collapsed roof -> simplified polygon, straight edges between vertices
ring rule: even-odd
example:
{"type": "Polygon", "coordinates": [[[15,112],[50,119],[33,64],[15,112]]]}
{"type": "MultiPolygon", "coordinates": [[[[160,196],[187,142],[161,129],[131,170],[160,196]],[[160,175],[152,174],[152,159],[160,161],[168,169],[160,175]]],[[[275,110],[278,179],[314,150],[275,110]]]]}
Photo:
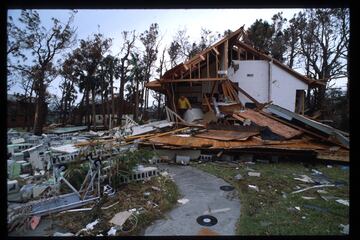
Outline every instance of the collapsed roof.
{"type": "Polygon", "coordinates": [[[219,74],[219,70],[226,70],[232,64],[232,60],[248,59],[272,61],[276,65],[291,74],[311,87],[316,87],[324,84],[322,82],[309,78],[295,71],[279,61],[257,50],[256,49],[240,40],[244,35],[244,25],[235,31],[231,33],[216,43],[204,50],[185,62],[181,63],[169,70],[159,79],[150,82],[146,84],[147,88],[163,93],[168,94],[170,90],[167,84],[171,83],[190,82],[213,81],[222,81],[228,79],[221,74],[219,74]]]}

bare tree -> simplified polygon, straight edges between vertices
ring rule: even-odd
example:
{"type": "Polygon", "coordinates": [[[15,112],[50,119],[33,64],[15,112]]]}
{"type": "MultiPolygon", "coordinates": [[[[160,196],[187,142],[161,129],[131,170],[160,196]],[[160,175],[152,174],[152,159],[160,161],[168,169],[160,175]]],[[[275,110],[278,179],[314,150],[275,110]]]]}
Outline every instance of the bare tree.
{"type": "Polygon", "coordinates": [[[48,30],[42,26],[39,15],[37,11],[29,10],[23,10],[19,19],[23,26],[14,26],[13,32],[10,36],[14,42],[19,42],[19,51],[27,51],[31,52],[33,67],[30,68],[22,63],[17,64],[18,69],[27,69],[32,72],[32,76],[35,80],[34,89],[37,95],[35,116],[34,123],[34,133],[38,135],[42,133],[43,124],[45,123],[46,111],[45,95],[48,84],[53,80],[56,75],[56,70],[53,61],[56,55],[65,49],[73,45],[74,41],[75,30],[71,26],[74,16],[72,12],[66,24],[62,24],[57,18],[52,18],[53,26],[48,30]]]}
{"type": "MultiPolygon", "coordinates": [[[[131,32],[124,31],[123,33],[122,31],[123,42],[124,40],[123,45],[120,53],[124,54],[123,55],[120,59],[119,74],[120,79],[119,94],[119,106],[117,114],[117,122],[119,126],[121,123],[122,116],[124,112],[124,95],[125,85],[128,79],[129,67],[129,57],[133,48],[134,48],[134,44],[136,39],[135,31],[131,32]]],[[[112,100],[113,98],[113,89],[112,91],[112,100]]]]}

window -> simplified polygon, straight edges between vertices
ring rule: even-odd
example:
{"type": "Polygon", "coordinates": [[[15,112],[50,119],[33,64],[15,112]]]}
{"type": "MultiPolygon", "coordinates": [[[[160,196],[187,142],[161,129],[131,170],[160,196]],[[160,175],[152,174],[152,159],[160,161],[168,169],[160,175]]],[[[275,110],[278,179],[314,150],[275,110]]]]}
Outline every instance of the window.
{"type": "Polygon", "coordinates": [[[98,118],[98,120],[101,120],[102,116],[99,115],[98,118]]]}
{"type": "Polygon", "coordinates": [[[253,74],[249,74],[248,72],[247,77],[253,77],[255,75],[253,74]]]}

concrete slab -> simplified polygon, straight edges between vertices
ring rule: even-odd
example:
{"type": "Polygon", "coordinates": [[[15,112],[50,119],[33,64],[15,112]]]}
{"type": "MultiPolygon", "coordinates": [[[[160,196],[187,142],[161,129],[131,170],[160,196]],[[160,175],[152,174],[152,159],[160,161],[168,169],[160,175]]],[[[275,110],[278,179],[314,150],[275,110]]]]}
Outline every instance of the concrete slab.
{"type": "Polygon", "coordinates": [[[207,173],[190,166],[184,166],[162,165],[158,166],[165,169],[172,175],[182,195],[180,198],[185,198],[190,200],[185,204],[180,204],[174,209],[166,214],[165,219],[158,220],[146,229],[144,235],[149,236],[155,235],[160,236],[185,235],[197,235],[205,227],[198,224],[196,219],[207,211],[218,220],[218,224],[208,227],[208,228],[220,235],[235,235],[236,223],[240,216],[240,203],[236,189],[230,195],[234,195],[237,197],[229,197],[230,192],[224,192],[218,187],[225,185],[229,185],[225,181],[207,173]],[[215,210],[230,208],[230,211],[217,211],[215,210]]]}

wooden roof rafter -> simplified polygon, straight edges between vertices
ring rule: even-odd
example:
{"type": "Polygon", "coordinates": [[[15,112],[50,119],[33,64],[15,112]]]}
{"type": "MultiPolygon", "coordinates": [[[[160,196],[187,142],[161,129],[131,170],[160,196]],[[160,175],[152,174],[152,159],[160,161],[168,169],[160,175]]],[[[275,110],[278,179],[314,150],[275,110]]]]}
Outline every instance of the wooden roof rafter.
{"type": "Polygon", "coordinates": [[[174,72],[177,72],[181,70],[181,69],[185,69],[187,71],[189,70],[189,66],[191,65],[198,64],[198,63],[206,60],[205,56],[210,52],[213,51],[218,55],[221,53],[217,50],[217,47],[229,40],[233,41],[239,38],[244,32],[244,26],[242,26],[234,32],[230,33],[230,34],[211,46],[205,49],[200,53],[196,55],[187,61],[178,65],[173,68],[169,70],[163,75],[163,79],[171,79],[174,72]]]}

